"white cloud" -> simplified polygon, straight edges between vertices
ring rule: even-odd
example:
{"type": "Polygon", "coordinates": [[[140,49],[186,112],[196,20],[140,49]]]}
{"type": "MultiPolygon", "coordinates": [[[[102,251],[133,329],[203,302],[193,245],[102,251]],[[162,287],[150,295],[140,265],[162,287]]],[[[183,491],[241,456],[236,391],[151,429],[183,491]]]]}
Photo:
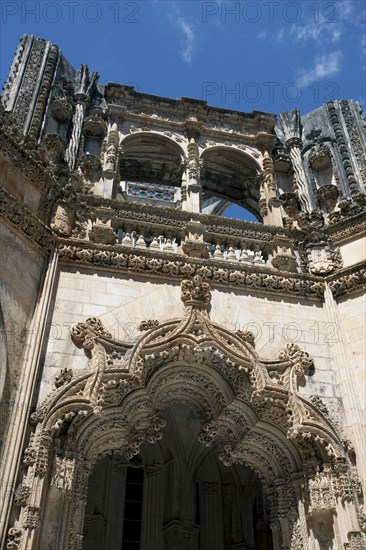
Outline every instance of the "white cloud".
{"type": "Polygon", "coordinates": [[[305,42],[309,40],[312,40],[316,42],[321,42],[330,41],[334,43],[338,41],[342,34],[342,30],[340,27],[339,23],[322,23],[314,21],[310,21],[309,23],[302,25],[294,25],[291,29],[289,34],[292,36],[295,43],[300,42],[305,42]]]}
{"type": "Polygon", "coordinates": [[[284,36],[284,29],[282,28],[276,33],[275,38],[276,41],[281,42],[284,36]]]}
{"type": "Polygon", "coordinates": [[[183,48],[181,52],[182,59],[187,63],[191,63],[195,39],[195,35],[194,31],[193,26],[186,21],[181,15],[177,15],[174,19],[175,24],[183,33],[185,38],[183,48]]]}
{"type": "Polygon", "coordinates": [[[301,87],[306,87],[320,79],[334,76],[340,72],[341,64],[343,59],[343,55],[341,51],[337,49],[337,51],[326,54],[319,56],[315,59],[313,68],[309,71],[304,73],[299,77],[297,81],[297,85],[301,87]]]}
{"type": "Polygon", "coordinates": [[[360,45],[361,52],[362,66],[363,70],[365,70],[366,68],[366,34],[361,38],[360,45]]]}
{"type": "Polygon", "coordinates": [[[338,14],[346,18],[353,16],[354,12],[355,5],[353,0],[342,0],[342,1],[338,3],[334,6],[336,9],[338,14]]]}

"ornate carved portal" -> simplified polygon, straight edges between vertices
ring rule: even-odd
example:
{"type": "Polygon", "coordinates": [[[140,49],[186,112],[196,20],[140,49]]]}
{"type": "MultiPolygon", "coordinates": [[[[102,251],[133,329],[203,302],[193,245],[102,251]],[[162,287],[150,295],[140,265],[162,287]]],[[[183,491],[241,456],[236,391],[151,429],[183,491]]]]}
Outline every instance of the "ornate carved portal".
{"type": "MultiPolygon", "coordinates": [[[[73,328],[71,334],[74,343],[88,355],[90,372],[82,375],[63,371],[57,381],[57,386],[31,418],[35,426],[23,459],[27,469],[17,495],[20,513],[9,533],[8,548],[28,550],[42,548],[73,550],[90,549],[82,543],[89,524],[84,524],[90,474],[108,454],[121,459],[111,461],[121,472],[142,455],[150,496],[159,489],[158,475],[164,475],[166,492],[175,491],[169,483],[169,454],[160,452],[168,449],[174,422],[179,424],[179,411],[193,412],[194,422],[191,433],[195,440],[192,444],[198,456],[221,463],[216,477],[197,477],[205,503],[202,509],[209,517],[215,499],[222,504],[230,499],[230,486],[221,481],[242,468],[253,481],[260,480],[267,494],[270,524],[274,550],[366,548],[360,526],[362,517],[361,496],[355,467],[346,445],[328,420],[322,402],[307,400],[298,393],[296,382],[314,367],[311,357],[291,343],[272,360],[262,360],[254,350],[252,335],[240,332],[233,334],[211,322],[208,314],[211,296],[209,285],[197,277],[182,282],[182,297],[186,310],[183,318],[163,322],[147,321],[141,325],[142,334],[133,346],[114,340],[98,319],[91,318],[73,328]]],[[[174,532],[181,529],[181,549],[196,548],[198,519],[182,515],[164,523],[161,515],[161,532],[150,521],[149,550],[161,550],[161,536],[165,541],[164,548],[173,548],[174,532]]],[[[242,546],[228,545],[224,548],[258,548],[243,534],[242,546]]],[[[214,548],[211,533],[206,533],[206,548],[214,548]]],[[[205,517],[200,516],[204,533],[205,517]]]]}

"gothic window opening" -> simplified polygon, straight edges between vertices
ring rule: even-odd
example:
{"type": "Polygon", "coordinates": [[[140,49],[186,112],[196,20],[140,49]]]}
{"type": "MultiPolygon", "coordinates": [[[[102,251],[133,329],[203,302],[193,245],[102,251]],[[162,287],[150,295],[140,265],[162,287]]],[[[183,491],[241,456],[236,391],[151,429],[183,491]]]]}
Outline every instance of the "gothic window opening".
{"type": "Polygon", "coordinates": [[[208,149],[202,153],[201,162],[200,179],[203,192],[205,197],[213,197],[221,199],[222,203],[217,205],[218,213],[222,213],[229,204],[235,204],[244,208],[253,215],[256,219],[261,220],[259,204],[260,195],[259,190],[259,185],[257,177],[259,168],[258,164],[252,157],[241,151],[237,150],[233,150],[226,147],[217,146],[208,149]]]}
{"type": "Polygon", "coordinates": [[[172,139],[157,134],[137,132],[126,138],[122,143],[122,152],[119,164],[119,170],[121,182],[116,197],[133,202],[141,202],[177,208],[181,208],[181,188],[183,168],[182,163],[182,152],[180,148],[172,139]]]}

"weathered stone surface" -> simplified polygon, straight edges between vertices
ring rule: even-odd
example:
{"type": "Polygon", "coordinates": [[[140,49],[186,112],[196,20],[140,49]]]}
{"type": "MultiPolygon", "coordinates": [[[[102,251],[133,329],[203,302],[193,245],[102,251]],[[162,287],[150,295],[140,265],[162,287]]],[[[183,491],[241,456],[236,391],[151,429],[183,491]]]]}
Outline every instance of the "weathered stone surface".
{"type": "Polygon", "coordinates": [[[365,343],[366,219],[364,123],[357,102],[335,100],[304,116],[298,110],[278,115],[227,111],[210,107],[203,100],[155,98],[119,84],[98,85],[98,75],[83,65],[76,70],[67,63],[58,47],[41,39],[24,35],[19,44],[0,108],[1,211],[0,394],[1,417],[0,504],[0,546],[17,550],[123,548],[129,519],[142,524],[139,546],[142,550],[181,549],[262,548],[358,550],[365,549],[363,495],[366,488],[365,413],[366,393],[365,343]],[[234,201],[256,216],[259,223],[222,218],[222,211],[234,201]],[[128,495],[134,483],[134,502],[128,495]]]}

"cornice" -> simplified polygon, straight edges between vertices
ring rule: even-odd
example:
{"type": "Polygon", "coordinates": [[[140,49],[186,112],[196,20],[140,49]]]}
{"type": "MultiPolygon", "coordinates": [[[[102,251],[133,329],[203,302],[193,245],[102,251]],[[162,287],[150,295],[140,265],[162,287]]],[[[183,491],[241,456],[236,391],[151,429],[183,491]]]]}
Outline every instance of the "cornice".
{"type": "Polygon", "coordinates": [[[29,152],[25,149],[24,144],[19,143],[9,132],[5,133],[3,129],[0,129],[0,152],[8,162],[9,162],[24,176],[29,180],[34,187],[42,193],[46,194],[54,180],[53,174],[48,170],[29,152]]]}
{"type": "Polygon", "coordinates": [[[46,225],[26,207],[22,204],[4,188],[0,185],[0,217],[4,222],[4,224],[37,247],[43,254],[47,254],[54,246],[57,237],[50,228],[46,225]]]}
{"type": "Polygon", "coordinates": [[[220,122],[234,126],[239,123],[252,125],[256,127],[260,125],[266,130],[273,130],[276,123],[276,115],[271,113],[260,111],[244,112],[236,110],[231,110],[208,105],[206,101],[192,98],[173,99],[145,93],[137,92],[133,87],[121,85],[113,83],[110,83],[104,87],[104,96],[110,111],[119,107],[126,110],[135,113],[142,110],[144,114],[153,114],[157,110],[168,115],[170,119],[179,120],[193,114],[198,118],[199,122],[208,121],[220,122]]]}
{"type": "Polygon", "coordinates": [[[334,297],[340,297],[350,293],[351,292],[366,289],[366,260],[360,263],[342,270],[337,271],[337,273],[327,278],[327,281],[334,297]]]}
{"type": "Polygon", "coordinates": [[[210,281],[214,286],[250,290],[260,293],[272,294],[280,296],[305,297],[321,301],[325,288],[324,280],[308,275],[287,273],[273,270],[263,267],[259,268],[243,267],[238,262],[222,261],[212,258],[208,259],[191,258],[174,253],[168,253],[146,250],[134,249],[118,245],[102,245],[75,239],[59,239],[59,260],[62,265],[81,265],[94,269],[102,269],[143,276],[161,278],[178,281],[185,277],[201,276],[205,281],[210,281]]]}
{"type": "Polygon", "coordinates": [[[335,243],[340,243],[352,237],[356,236],[363,236],[366,232],[366,212],[364,212],[345,219],[343,219],[336,224],[327,228],[329,234],[335,243]]]}

